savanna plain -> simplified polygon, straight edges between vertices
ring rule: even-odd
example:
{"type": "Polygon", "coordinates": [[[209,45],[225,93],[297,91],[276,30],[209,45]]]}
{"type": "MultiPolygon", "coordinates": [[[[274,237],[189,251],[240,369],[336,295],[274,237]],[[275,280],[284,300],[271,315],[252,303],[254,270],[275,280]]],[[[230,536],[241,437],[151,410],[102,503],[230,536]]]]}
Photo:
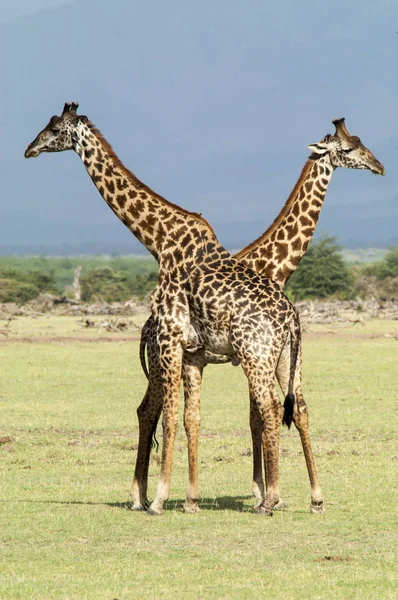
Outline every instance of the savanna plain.
{"type": "MultiPolygon", "coordinates": [[[[133,335],[82,329],[73,317],[40,316],[36,318],[21,317],[8,324],[7,335],[1,336],[0,413],[0,599],[207,599],[275,597],[286,599],[397,599],[397,476],[398,456],[396,415],[398,380],[398,321],[372,320],[351,327],[307,326],[303,344],[305,398],[309,408],[312,443],[326,503],[325,515],[309,514],[309,484],[299,438],[295,429],[282,431],[280,449],[280,493],[289,506],[272,517],[257,517],[252,510],[250,438],[247,384],[241,369],[226,365],[208,367],[204,373],[200,451],[201,510],[196,516],[182,513],[187,481],[187,453],[180,401],[180,424],[175,448],[171,495],[162,518],[131,511],[129,494],[138,440],[137,409],[147,385],[139,364],[137,340],[133,335]]],[[[152,451],[148,494],[153,498],[159,473],[160,452],[152,451]]],[[[161,445],[161,426],[157,435],[161,445]]]]}

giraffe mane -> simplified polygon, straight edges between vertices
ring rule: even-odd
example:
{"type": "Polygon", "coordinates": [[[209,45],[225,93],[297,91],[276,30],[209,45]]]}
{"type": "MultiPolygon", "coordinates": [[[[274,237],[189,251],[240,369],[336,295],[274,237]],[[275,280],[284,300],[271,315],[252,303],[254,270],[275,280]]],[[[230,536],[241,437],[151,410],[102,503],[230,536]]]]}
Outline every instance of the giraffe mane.
{"type": "Polygon", "coordinates": [[[137,188],[146,192],[154,198],[183,214],[191,217],[199,221],[207,227],[216,238],[216,235],[210,223],[199,213],[189,211],[169,201],[154,191],[135,176],[122,162],[118,157],[110,144],[95,125],[89,120],[85,122],[94,135],[100,142],[114,163],[125,175],[128,179],[132,181],[137,188]]]}
{"type": "Polygon", "coordinates": [[[309,158],[302,169],[300,176],[282,209],[268,229],[249,245],[244,248],[234,255],[237,259],[241,259],[257,247],[261,240],[270,236],[275,229],[279,226],[281,222],[289,211],[291,205],[295,199],[300,188],[303,182],[306,178],[315,161],[313,158],[309,158]]]}

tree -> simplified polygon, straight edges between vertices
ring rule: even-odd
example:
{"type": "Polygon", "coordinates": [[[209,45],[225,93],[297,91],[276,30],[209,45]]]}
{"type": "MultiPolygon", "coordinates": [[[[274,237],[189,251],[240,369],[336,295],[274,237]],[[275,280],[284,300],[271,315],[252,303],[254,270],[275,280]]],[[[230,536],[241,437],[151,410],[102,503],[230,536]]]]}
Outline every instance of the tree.
{"type": "Polygon", "coordinates": [[[292,277],[288,284],[286,289],[290,296],[295,300],[299,300],[307,298],[324,298],[336,295],[343,297],[347,297],[353,292],[353,278],[340,253],[340,247],[337,243],[335,237],[325,235],[315,242],[310,245],[297,270],[292,277]]]}
{"type": "Polygon", "coordinates": [[[40,292],[38,288],[31,283],[22,282],[11,278],[0,278],[0,303],[5,303],[14,302],[20,305],[25,303],[37,297],[40,292]]]}
{"type": "Polygon", "coordinates": [[[82,275],[80,279],[81,289],[81,297],[83,301],[91,301],[100,298],[108,302],[127,300],[131,296],[126,282],[127,276],[123,273],[115,272],[109,267],[98,267],[91,269],[86,273],[82,275]]]}
{"type": "Polygon", "coordinates": [[[133,296],[143,297],[156,286],[157,274],[153,272],[142,273],[131,273],[127,271],[117,271],[108,266],[91,269],[81,276],[80,280],[81,290],[81,297],[83,301],[91,301],[100,298],[108,302],[127,300],[133,296]]]}
{"type": "Polygon", "coordinates": [[[388,253],[386,255],[382,261],[367,266],[364,270],[364,275],[373,275],[379,280],[383,280],[389,277],[393,278],[398,277],[398,246],[389,249],[388,253]]]}

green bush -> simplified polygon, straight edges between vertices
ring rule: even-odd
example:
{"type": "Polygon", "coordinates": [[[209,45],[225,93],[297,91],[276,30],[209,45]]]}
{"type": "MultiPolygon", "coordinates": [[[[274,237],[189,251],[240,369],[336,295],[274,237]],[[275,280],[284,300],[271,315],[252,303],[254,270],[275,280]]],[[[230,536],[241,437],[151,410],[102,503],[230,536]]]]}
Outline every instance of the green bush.
{"type": "Polygon", "coordinates": [[[353,292],[354,280],[353,276],[344,262],[340,252],[340,247],[336,242],[335,238],[330,236],[325,236],[310,245],[297,270],[293,275],[286,288],[288,293],[295,301],[307,298],[326,298],[332,296],[338,297],[343,299],[351,296],[353,292]]]}
{"type": "Polygon", "coordinates": [[[398,277],[398,246],[391,248],[382,261],[376,262],[370,265],[366,265],[363,269],[363,275],[370,277],[373,276],[380,281],[390,277],[390,278],[394,278],[398,277]]]}
{"type": "Polygon", "coordinates": [[[157,272],[151,272],[143,274],[138,273],[134,278],[131,285],[131,290],[132,294],[140,297],[144,297],[156,287],[158,276],[157,272]]]}
{"type": "Polygon", "coordinates": [[[109,267],[98,267],[88,271],[80,277],[81,291],[81,296],[83,301],[92,301],[100,298],[108,302],[126,300],[130,296],[125,273],[115,272],[109,267]]]}
{"type": "Polygon", "coordinates": [[[34,268],[26,270],[19,267],[11,267],[2,268],[0,271],[0,277],[10,280],[14,280],[23,283],[30,284],[42,291],[53,292],[57,293],[59,291],[56,284],[55,273],[54,268],[34,268]]]}
{"type": "Polygon", "coordinates": [[[100,298],[108,302],[117,301],[123,301],[135,296],[143,297],[156,286],[157,274],[152,272],[141,274],[133,274],[126,270],[122,271],[116,271],[108,266],[103,267],[99,267],[89,270],[81,276],[80,280],[82,296],[82,301],[92,301],[100,298]]]}
{"type": "Polygon", "coordinates": [[[33,276],[40,280],[39,273],[45,273],[45,277],[50,277],[46,282],[42,276],[38,286],[41,290],[63,295],[65,289],[71,286],[73,282],[76,266],[82,266],[82,273],[86,273],[90,270],[100,267],[109,267],[115,272],[122,272],[126,274],[134,289],[131,294],[142,296],[155,286],[157,277],[158,265],[152,257],[131,256],[114,256],[110,257],[104,256],[56,257],[30,256],[21,257],[15,256],[0,256],[0,277],[15,279],[22,281],[34,283],[33,276]]]}
{"type": "Polygon", "coordinates": [[[20,305],[25,303],[35,298],[39,295],[40,291],[34,284],[18,281],[14,279],[0,278],[0,302],[3,303],[14,302],[20,305]]]}

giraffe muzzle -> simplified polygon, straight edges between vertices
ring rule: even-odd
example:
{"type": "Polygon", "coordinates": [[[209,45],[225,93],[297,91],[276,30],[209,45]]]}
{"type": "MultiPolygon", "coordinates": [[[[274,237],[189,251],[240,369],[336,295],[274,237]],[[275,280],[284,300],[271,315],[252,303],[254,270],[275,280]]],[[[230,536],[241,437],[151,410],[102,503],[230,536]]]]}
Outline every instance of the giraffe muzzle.
{"type": "Polygon", "coordinates": [[[383,164],[377,161],[374,165],[374,166],[370,168],[371,172],[375,174],[384,176],[385,174],[385,168],[383,164]]]}
{"type": "Polygon", "coordinates": [[[25,158],[29,158],[36,157],[41,153],[33,149],[29,146],[26,149],[24,154],[25,158]]]}

